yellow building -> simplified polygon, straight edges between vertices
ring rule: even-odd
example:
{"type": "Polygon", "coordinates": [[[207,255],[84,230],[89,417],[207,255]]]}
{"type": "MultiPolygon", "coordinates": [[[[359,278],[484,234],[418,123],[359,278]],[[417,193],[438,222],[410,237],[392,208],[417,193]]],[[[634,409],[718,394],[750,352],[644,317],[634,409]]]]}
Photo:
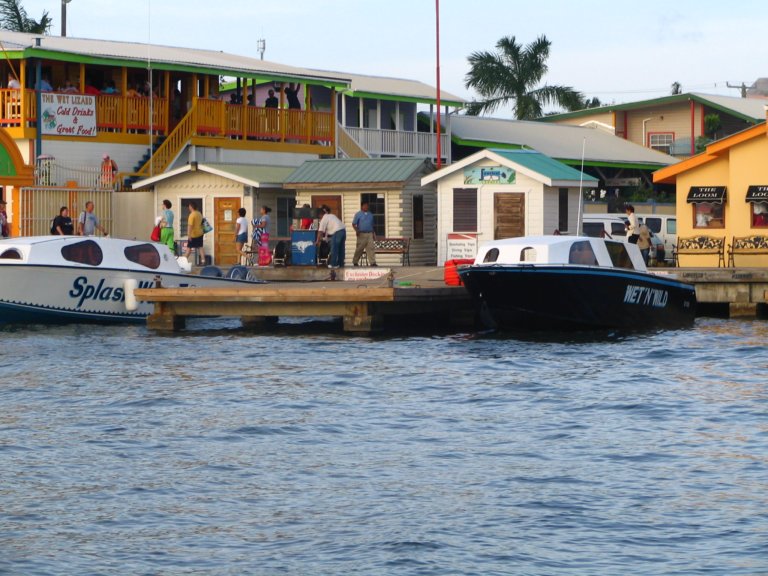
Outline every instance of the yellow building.
{"type": "MultiPolygon", "coordinates": [[[[726,263],[731,259],[729,252],[735,238],[768,235],[768,123],[762,123],[709,145],[703,153],[655,172],[653,176],[654,183],[676,185],[677,191],[676,205],[678,238],[710,236],[724,241],[726,263]]],[[[718,266],[718,254],[687,254],[680,256],[680,266],[718,266]]],[[[735,254],[732,262],[739,266],[768,266],[768,248],[765,254],[735,254]]]]}
{"type": "Polygon", "coordinates": [[[641,101],[604,106],[542,117],[541,122],[602,128],[612,132],[617,136],[646,147],[679,157],[694,156],[699,139],[717,139],[733,134],[759,122],[763,119],[762,105],[767,101],[763,98],[744,98],[696,93],[685,93],[641,101]],[[716,116],[717,128],[708,132],[706,120],[707,116],[716,116]]]}

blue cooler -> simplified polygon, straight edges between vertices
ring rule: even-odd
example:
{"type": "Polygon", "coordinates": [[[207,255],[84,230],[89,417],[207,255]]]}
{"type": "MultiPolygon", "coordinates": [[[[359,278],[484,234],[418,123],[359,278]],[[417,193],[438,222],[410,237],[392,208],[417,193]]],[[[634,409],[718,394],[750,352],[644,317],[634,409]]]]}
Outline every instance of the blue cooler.
{"type": "Polygon", "coordinates": [[[317,259],[317,252],[315,243],[317,235],[317,231],[313,230],[295,230],[291,232],[291,265],[296,266],[312,266],[316,265],[317,259]]]}

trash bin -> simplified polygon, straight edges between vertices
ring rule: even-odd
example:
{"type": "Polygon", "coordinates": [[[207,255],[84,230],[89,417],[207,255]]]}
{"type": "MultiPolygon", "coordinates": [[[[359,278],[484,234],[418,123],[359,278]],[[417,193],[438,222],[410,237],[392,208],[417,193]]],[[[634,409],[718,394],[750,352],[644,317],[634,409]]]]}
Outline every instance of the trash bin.
{"type": "Polygon", "coordinates": [[[295,230],[291,232],[291,264],[295,266],[312,266],[316,265],[316,248],[315,243],[317,232],[313,230],[295,230]]]}

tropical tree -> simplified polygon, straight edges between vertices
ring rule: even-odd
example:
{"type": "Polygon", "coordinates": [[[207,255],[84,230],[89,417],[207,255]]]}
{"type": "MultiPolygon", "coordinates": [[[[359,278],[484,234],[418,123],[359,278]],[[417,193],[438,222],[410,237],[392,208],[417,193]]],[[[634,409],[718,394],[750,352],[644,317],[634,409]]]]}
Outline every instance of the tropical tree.
{"type": "Polygon", "coordinates": [[[584,99],[582,94],[570,87],[562,86],[539,85],[548,70],[547,61],[551,42],[543,35],[525,47],[517,43],[514,36],[501,38],[497,43],[495,52],[480,51],[471,53],[468,59],[471,68],[465,78],[465,85],[478,93],[482,100],[471,102],[467,108],[467,114],[474,115],[493,112],[500,106],[513,103],[515,118],[520,119],[534,119],[542,116],[544,106],[551,104],[559,105],[569,110],[579,109],[584,99]]]}
{"type": "Polygon", "coordinates": [[[20,0],[0,0],[0,28],[17,32],[23,32],[37,34],[47,34],[52,24],[52,20],[47,11],[44,11],[39,21],[29,17],[20,0]]]}

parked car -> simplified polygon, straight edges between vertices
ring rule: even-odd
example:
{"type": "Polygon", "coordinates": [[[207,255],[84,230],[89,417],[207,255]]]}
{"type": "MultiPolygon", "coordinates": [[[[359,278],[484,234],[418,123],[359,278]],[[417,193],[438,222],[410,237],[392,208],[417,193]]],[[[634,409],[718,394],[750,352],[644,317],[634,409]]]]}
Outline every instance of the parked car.
{"type": "MultiPolygon", "coordinates": [[[[618,240],[624,242],[628,241],[626,230],[626,226],[628,221],[626,217],[620,215],[608,214],[588,214],[583,216],[582,229],[582,233],[587,236],[596,237],[606,237],[618,240]]],[[[667,250],[664,242],[660,236],[651,230],[651,247],[649,251],[649,266],[666,265],[666,261],[671,259],[671,249],[667,250]]]]}

